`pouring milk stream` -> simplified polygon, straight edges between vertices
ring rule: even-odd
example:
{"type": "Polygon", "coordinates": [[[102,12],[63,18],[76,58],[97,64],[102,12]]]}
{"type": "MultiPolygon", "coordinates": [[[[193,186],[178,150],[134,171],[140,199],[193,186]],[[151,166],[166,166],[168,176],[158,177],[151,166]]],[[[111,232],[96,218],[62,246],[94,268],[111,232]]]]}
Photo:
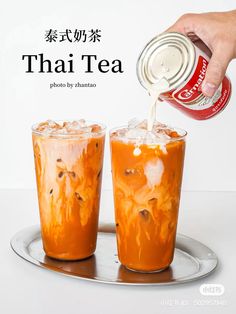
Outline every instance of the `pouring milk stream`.
{"type": "Polygon", "coordinates": [[[152,131],[153,127],[156,117],[156,108],[157,104],[161,102],[159,98],[160,94],[161,94],[169,88],[169,84],[168,80],[164,77],[163,77],[155,84],[153,84],[149,87],[148,92],[151,98],[151,104],[149,108],[148,118],[148,122],[147,127],[148,131],[152,131]]]}

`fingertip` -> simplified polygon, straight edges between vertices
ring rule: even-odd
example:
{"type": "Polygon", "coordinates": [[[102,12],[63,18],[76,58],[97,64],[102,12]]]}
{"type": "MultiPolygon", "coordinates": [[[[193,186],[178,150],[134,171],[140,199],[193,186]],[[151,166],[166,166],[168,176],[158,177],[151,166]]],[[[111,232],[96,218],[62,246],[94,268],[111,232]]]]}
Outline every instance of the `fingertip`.
{"type": "Polygon", "coordinates": [[[207,97],[213,97],[217,89],[217,86],[215,84],[205,81],[202,84],[201,89],[203,94],[207,97]]]}

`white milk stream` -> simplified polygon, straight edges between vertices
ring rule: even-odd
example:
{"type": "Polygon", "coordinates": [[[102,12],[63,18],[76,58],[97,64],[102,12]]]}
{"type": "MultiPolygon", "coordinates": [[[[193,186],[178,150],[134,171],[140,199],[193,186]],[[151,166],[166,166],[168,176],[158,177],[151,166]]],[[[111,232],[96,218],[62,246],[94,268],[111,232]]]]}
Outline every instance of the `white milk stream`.
{"type": "Polygon", "coordinates": [[[156,84],[150,85],[148,92],[151,97],[151,104],[149,108],[148,119],[148,123],[147,127],[148,131],[152,131],[154,123],[156,119],[156,108],[157,104],[161,102],[161,100],[159,100],[159,96],[169,88],[169,84],[168,80],[164,77],[160,79],[156,84]]]}

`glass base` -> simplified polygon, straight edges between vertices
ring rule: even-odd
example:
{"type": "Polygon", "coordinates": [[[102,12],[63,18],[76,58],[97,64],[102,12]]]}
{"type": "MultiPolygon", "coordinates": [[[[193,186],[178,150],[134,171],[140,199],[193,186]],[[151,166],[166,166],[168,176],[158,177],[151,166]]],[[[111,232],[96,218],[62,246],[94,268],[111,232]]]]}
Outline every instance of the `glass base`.
{"type": "Polygon", "coordinates": [[[133,269],[129,267],[124,265],[125,268],[133,272],[141,273],[146,274],[158,273],[163,271],[167,269],[169,266],[159,269],[150,271],[145,271],[133,269]]]}
{"type": "Polygon", "coordinates": [[[94,255],[94,253],[92,253],[91,255],[84,257],[78,258],[68,259],[70,258],[65,259],[67,258],[62,258],[51,256],[47,254],[46,255],[46,251],[45,253],[46,257],[51,259],[56,260],[63,262],[73,262],[82,261],[88,259],[94,255]]]}

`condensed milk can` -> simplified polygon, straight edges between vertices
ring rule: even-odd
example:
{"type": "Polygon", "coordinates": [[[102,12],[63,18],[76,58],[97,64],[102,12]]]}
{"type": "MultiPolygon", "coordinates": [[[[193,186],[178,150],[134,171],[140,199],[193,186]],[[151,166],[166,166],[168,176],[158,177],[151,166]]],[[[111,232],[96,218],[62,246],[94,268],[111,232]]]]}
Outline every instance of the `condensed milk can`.
{"type": "Polygon", "coordinates": [[[157,89],[159,92],[159,98],[165,101],[192,118],[200,120],[208,119],[214,116],[225,108],[230,98],[231,92],[231,83],[228,77],[225,76],[220,86],[213,97],[209,98],[203,95],[201,91],[201,85],[204,80],[207,68],[210,58],[192,42],[189,38],[182,34],[174,32],[166,32],[155,37],[146,45],[139,57],[137,64],[137,75],[140,82],[148,91],[157,89]],[[158,83],[164,79],[169,84],[162,90],[158,83]]]}

